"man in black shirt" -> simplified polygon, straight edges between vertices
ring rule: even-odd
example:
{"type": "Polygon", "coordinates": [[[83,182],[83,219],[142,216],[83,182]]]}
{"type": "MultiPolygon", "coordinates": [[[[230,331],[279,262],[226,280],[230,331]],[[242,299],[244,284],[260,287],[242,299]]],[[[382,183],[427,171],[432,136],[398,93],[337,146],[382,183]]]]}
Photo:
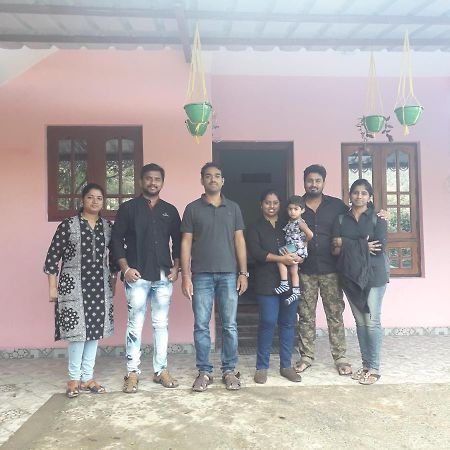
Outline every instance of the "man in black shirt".
{"type": "Polygon", "coordinates": [[[180,217],[176,208],[158,197],[164,182],[165,172],[163,168],[154,163],[145,165],[142,169],[140,183],[143,195],[121,204],[118,211],[112,234],[113,253],[121,269],[128,305],[128,318],[126,340],[127,374],[124,380],[123,391],[127,393],[137,392],[141,351],[141,336],[147,308],[147,303],[150,302],[152,319],[154,348],[153,353],[154,382],[169,388],[177,387],[178,383],[167,370],[168,317],[173,285],[177,279],[180,263],[180,217]]]}
{"type": "Polygon", "coordinates": [[[340,199],[322,194],[326,177],[326,171],[324,167],[319,165],[311,165],[304,170],[304,179],[306,210],[302,217],[314,234],[313,239],[308,242],[308,257],[301,266],[301,278],[303,286],[303,295],[299,307],[299,348],[302,359],[296,363],[296,371],[302,372],[312,365],[314,358],[314,346],[316,334],[316,310],[319,290],[327,321],[331,351],[335,364],[340,375],[350,375],[353,371],[346,357],[345,329],[343,321],[344,301],[336,270],[336,259],[331,253],[331,241],[333,224],[338,215],[346,212],[348,208],[340,199]]]}

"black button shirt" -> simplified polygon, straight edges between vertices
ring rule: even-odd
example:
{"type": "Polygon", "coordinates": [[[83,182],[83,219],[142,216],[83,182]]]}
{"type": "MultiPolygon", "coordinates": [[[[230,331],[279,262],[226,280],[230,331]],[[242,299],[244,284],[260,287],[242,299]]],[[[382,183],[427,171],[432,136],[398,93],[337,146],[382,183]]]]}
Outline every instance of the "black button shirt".
{"type": "Polygon", "coordinates": [[[147,200],[143,196],[121,203],[112,232],[112,244],[114,259],[126,258],[129,266],[138,270],[143,278],[148,281],[160,281],[160,271],[164,270],[167,276],[173,264],[172,259],[179,258],[181,238],[180,229],[181,220],[177,209],[172,205],[160,199],[153,208],[149,207],[147,200]],[[170,240],[172,245],[172,252],[170,252],[170,240]]]}
{"type": "MultiPolygon", "coordinates": [[[[331,253],[331,242],[333,226],[335,220],[338,215],[348,212],[348,208],[342,200],[323,194],[321,203],[315,212],[307,206],[305,212],[302,216],[308,226],[314,234],[313,239],[308,242],[308,256],[300,267],[300,272],[308,275],[334,273],[336,272],[336,263],[337,259],[331,253]]],[[[306,200],[306,196],[302,197],[306,200]]]]}

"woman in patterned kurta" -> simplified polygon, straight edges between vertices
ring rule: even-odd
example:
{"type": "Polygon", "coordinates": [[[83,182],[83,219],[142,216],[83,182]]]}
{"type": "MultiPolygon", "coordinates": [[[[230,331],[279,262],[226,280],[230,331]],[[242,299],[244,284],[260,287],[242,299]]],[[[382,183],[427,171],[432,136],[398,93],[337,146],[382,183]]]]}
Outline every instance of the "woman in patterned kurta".
{"type": "Polygon", "coordinates": [[[78,215],[64,220],[59,224],[48,251],[43,271],[48,274],[50,301],[55,301],[55,340],[68,340],[69,378],[66,394],[69,398],[76,397],[80,389],[98,393],[106,392],[105,388],[94,381],[93,376],[98,340],[111,335],[113,331],[113,307],[112,300],[115,283],[115,268],[112,264],[112,258],[108,258],[112,223],[98,216],[103,206],[104,191],[98,184],[90,183],[82,190],[82,209],[78,215]],[[57,287],[57,276],[61,259],[62,263],[57,287]]]}

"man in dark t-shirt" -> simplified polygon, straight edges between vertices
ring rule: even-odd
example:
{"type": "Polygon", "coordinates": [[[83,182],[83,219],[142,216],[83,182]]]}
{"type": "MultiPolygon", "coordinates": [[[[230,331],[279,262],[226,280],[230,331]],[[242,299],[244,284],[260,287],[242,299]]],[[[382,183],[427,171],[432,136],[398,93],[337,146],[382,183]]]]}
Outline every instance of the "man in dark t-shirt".
{"type": "Polygon", "coordinates": [[[240,208],[236,203],[224,197],[221,192],[224,181],[221,169],[214,163],[206,163],[201,170],[201,180],[205,193],[198,199],[187,205],[184,213],[181,227],[182,235],[181,255],[182,283],[183,294],[192,301],[194,317],[194,338],[196,353],[196,363],[199,373],[193,385],[193,390],[197,392],[205,391],[213,379],[212,374],[213,367],[209,359],[211,343],[209,326],[214,302],[216,300],[222,325],[223,344],[221,357],[223,380],[228,390],[236,390],[240,388],[240,382],[235,371],[238,343],[236,316],[237,312],[238,296],[246,291],[248,274],[245,241],[243,233],[244,225],[240,208]]]}

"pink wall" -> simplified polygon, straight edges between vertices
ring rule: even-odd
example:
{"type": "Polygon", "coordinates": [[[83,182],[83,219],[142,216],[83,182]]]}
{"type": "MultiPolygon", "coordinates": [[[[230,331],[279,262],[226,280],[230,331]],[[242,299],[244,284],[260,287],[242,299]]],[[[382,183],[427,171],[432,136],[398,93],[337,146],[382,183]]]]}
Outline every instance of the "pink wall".
{"type": "MultiPolygon", "coordinates": [[[[46,126],[51,124],[96,125],[142,125],[144,132],[144,162],[156,161],[167,169],[167,178],[162,197],[176,205],[182,214],[185,205],[200,194],[199,169],[204,162],[211,159],[211,138],[208,133],[198,146],[184,129],[184,104],[189,70],[181,52],[108,51],[58,51],[19,77],[0,88],[0,132],[1,138],[0,195],[3,217],[0,227],[0,272],[4,281],[0,303],[0,348],[54,346],[52,305],[48,304],[46,278],[42,272],[43,259],[57,223],[47,223],[46,126]]],[[[340,142],[360,140],[354,125],[364,103],[365,79],[238,77],[213,76],[211,85],[214,107],[218,112],[221,139],[226,140],[293,140],[295,148],[296,190],[302,193],[302,168],[311,163],[323,163],[329,171],[327,190],[329,194],[340,195],[340,142]]],[[[415,89],[426,108],[423,119],[412,131],[410,138],[421,142],[421,154],[425,277],[393,280],[385,298],[384,321],[385,326],[442,326],[450,324],[448,295],[442,285],[449,268],[447,257],[442,251],[442,230],[450,230],[449,188],[447,183],[450,165],[449,106],[450,87],[448,79],[416,79],[415,89]]],[[[180,343],[192,342],[192,315],[189,302],[182,297],[178,283],[174,294],[170,326],[170,341],[180,343]]],[[[126,309],[121,286],[116,301],[116,334],[103,343],[110,345],[122,344],[125,331],[126,309]]],[[[382,85],[387,110],[392,108],[397,80],[386,80],[382,85]]],[[[149,322],[145,334],[145,341],[150,342],[149,322]]],[[[394,138],[404,140],[397,127],[394,138]]],[[[347,311],[347,326],[354,323],[347,311]]],[[[324,326],[323,314],[317,324],[324,326]]]]}
{"type": "MultiPolygon", "coordinates": [[[[0,348],[23,347],[53,347],[53,308],[47,300],[47,280],[41,269],[49,243],[57,224],[47,222],[47,207],[46,126],[50,124],[121,125],[143,125],[144,141],[144,162],[156,161],[167,169],[167,178],[161,197],[177,206],[181,215],[186,204],[202,193],[199,171],[202,164],[211,158],[211,139],[208,135],[197,145],[184,127],[185,115],[183,111],[189,72],[182,53],[167,51],[158,52],[130,51],[59,51],[0,89],[0,102],[3,106],[0,113],[1,157],[0,175],[1,182],[0,201],[4,211],[0,229],[2,256],[0,260],[0,271],[4,284],[0,301],[0,348]]],[[[192,314],[189,301],[182,297],[178,281],[174,293],[170,319],[170,340],[182,344],[192,342],[192,314]]],[[[122,286],[115,302],[116,331],[114,336],[104,341],[105,345],[124,344],[126,312],[122,286]]],[[[149,343],[151,323],[147,322],[144,340],[149,343]]]]}
{"type": "MultiPolygon", "coordinates": [[[[355,125],[365,105],[366,79],[359,78],[214,76],[212,86],[214,107],[219,113],[220,139],[225,140],[274,141],[283,140],[294,141],[295,187],[297,193],[303,193],[303,169],[310,164],[319,163],[325,165],[328,172],[326,190],[330,195],[341,196],[341,171],[340,142],[355,142],[361,140],[355,125]]],[[[450,79],[431,78],[415,80],[415,91],[425,108],[422,120],[412,130],[406,139],[392,112],[396,97],[397,79],[383,79],[381,84],[386,114],[391,114],[391,121],[395,128],[393,134],[396,141],[420,141],[421,151],[422,217],[425,269],[423,278],[396,278],[391,281],[384,300],[383,323],[388,327],[427,326],[448,326],[450,322],[450,307],[448,290],[442,284],[448,275],[450,266],[446,253],[441,250],[443,233],[450,228],[450,142],[449,130],[450,116],[450,79]]],[[[346,326],[353,326],[353,319],[348,307],[346,313],[346,326]]],[[[317,321],[320,327],[326,326],[322,310],[317,321]]]]}

